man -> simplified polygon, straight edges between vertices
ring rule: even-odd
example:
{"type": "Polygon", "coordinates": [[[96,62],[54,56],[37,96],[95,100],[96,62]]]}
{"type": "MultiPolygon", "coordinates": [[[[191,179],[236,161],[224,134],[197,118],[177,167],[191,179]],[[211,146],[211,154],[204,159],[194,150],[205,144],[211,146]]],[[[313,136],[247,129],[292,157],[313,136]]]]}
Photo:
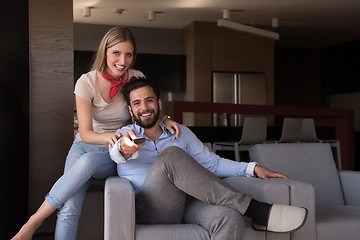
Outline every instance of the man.
{"type": "Polygon", "coordinates": [[[256,176],[267,180],[272,177],[287,178],[285,175],[278,173],[254,163],[237,162],[222,158],[208,150],[187,127],[180,125],[181,137],[173,141],[173,133],[169,132],[159,120],[159,116],[162,106],[158,90],[151,81],[140,78],[128,82],[123,88],[123,94],[129,107],[129,111],[136,123],[118,130],[123,136],[114,143],[110,152],[111,158],[118,163],[118,173],[120,177],[126,178],[133,184],[136,194],[136,222],[143,224],[155,224],[196,223],[208,229],[213,239],[242,239],[244,228],[243,215],[252,218],[254,229],[275,232],[289,232],[299,229],[305,222],[307,214],[307,209],[290,206],[270,204],[257,201],[249,196],[237,191],[218,177],[241,176],[251,177],[256,176]],[[186,214],[185,201],[189,196],[193,197],[190,207],[196,205],[196,214],[186,214]],[[145,142],[135,144],[133,140],[145,137],[145,142]]]}

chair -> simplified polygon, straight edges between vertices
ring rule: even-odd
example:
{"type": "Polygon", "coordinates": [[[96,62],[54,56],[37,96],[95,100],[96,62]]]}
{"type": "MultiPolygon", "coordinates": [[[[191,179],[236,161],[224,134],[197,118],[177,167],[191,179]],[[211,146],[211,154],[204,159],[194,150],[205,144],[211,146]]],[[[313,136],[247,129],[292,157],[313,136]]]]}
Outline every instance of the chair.
{"type": "Polygon", "coordinates": [[[301,142],[314,142],[329,143],[331,147],[336,148],[338,169],[341,170],[341,159],[340,142],[337,140],[322,140],[318,139],[313,118],[303,118],[302,121],[302,128],[301,139],[300,137],[301,142]]]}
{"type": "Polygon", "coordinates": [[[296,142],[300,142],[302,125],[302,119],[298,118],[284,118],[283,122],[282,133],[280,140],[279,139],[278,143],[285,143],[296,142]]]}
{"type": "Polygon", "coordinates": [[[259,117],[245,117],[243,127],[241,140],[236,142],[232,141],[216,142],[213,143],[213,150],[216,154],[216,151],[234,151],[235,155],[235,160],[240,162],[240,151],[246,151],[255,144],[261,143],[265,142],[267,133],[267,119],[259,117]]]}
{"type": "Polygon", "coordinates": [[[308,219],[303,228],[298,231],[291,234],[291,239],[296,240],[308,239],[327,240],[334,240],[343,239],[352,240],[359,239],[360,233],[360,188],[357,186],[360,181],[360,172],[350,171],[337,171],[332,153],[331,146],[327,143],[285,143],[283,144],[258,144],[249,150],[250,160],[257,162],[261,165],[283,173],[289,176],[291,180],[286,182],[290,190],[290,204],[304,206],[308,208],[309,212],[308,219]]]}

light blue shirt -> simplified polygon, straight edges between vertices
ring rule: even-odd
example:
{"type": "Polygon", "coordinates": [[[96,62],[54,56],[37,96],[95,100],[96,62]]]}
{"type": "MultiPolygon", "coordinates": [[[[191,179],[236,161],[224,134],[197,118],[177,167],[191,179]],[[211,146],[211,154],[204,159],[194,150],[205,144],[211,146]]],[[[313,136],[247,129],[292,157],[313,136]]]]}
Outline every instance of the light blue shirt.
{"type": "Polygon", "coordinates": [[[204,167],[215,174],[220,177],[243,176],[252,177],[256,163],[252,163],[238,162],[222,158],[209,150],[195,135],[190,129],[183,125],[180,125],[181,137],[173,141],[172,139],[174,135],[167,130],[163,122],[159,121],[160,125],[163,130],[162,134],[155,142],[151,140],[144,135],[144,129],[136,124],[131,124],[116,131],[123,134],[130,130],[134,130],[138,138],[139,137],[145,137],[145,145],[139,149],[137,153],[133,154],[129,159],[125,160],[117,148],[120,138],[110,151],[111,158],[117,163],[117,172],[120,177],[128,179],[132,184],[136,193],[140,191],[146,177],[150,168],[162,151],[171,146],[175,146],[182,149],[204,167]]]}

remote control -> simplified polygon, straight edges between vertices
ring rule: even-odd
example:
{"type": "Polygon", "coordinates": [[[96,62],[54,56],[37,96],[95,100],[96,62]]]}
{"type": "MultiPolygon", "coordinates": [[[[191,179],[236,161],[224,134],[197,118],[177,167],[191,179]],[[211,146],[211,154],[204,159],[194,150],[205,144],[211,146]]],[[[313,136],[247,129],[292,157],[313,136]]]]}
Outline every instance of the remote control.
{"type": "Polygon", "coordinates": [[[141,138],[139,138],[133,139],[133,142],[137,144],[140,143],[144,142],[145,140],[145,138],[143,137],[141,138]]]}

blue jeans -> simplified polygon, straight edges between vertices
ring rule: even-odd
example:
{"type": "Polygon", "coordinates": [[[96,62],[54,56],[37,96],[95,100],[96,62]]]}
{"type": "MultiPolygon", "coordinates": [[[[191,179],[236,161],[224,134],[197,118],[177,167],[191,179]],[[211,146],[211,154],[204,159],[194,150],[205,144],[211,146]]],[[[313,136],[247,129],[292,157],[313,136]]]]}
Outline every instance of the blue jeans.
{"type": "Polygon", "coordinates": [[[59,209],[57,216],[57,220],[55,232],[55,240],[75,240],[77,231],[78,224],[82,208],[84,198],[92,177],[98,179],[104,179],[109,176],[116,175],[116,163],[111,160],[108,152],[108,148],[87,144],[79,140],[75,139],[66,159],[65,168],[63,176],[59,178],[45,198],[48,203],[54,207],[59,209]]]}

